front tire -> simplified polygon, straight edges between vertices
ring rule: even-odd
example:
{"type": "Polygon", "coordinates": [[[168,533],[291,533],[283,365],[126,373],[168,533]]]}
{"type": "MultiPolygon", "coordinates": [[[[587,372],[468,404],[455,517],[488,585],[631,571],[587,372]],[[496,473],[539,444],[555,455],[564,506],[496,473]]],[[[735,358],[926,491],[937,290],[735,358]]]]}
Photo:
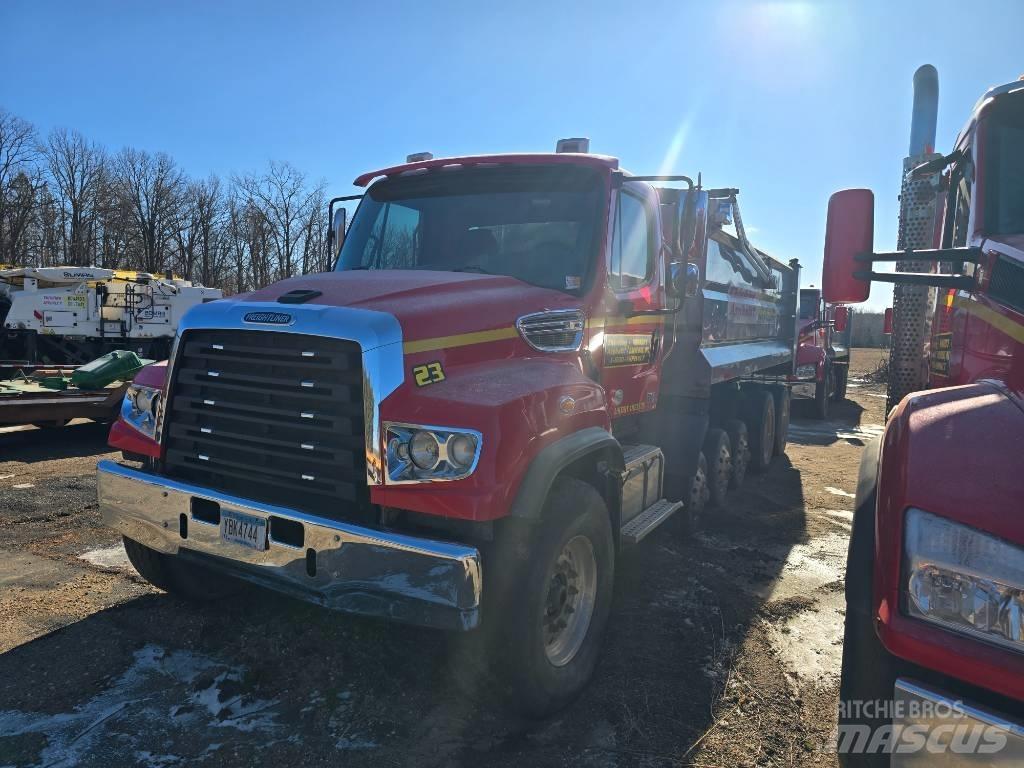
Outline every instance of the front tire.
{"type": "Polygon", "coordinates": [[[776,415],[776,422],[774,440],[774,452],[776,456],[784,454],[788,443],[788,433],[790,421],[791,403],[791,393],[788,387],[775,385],[772,389],[775,401],[776,415]]]}
{"type": "Polygon", "coordinates": [[[179,560],[175,557],[164,554],[123,536],[124,547],[129,560],[141,577],[154,586],[164,591],[194,602],[205,602],[219,600],[237,592],[241,585],[237,580],[207,568],[197,563],[179,560]]]}
{"type": "Polygon", "coordinates": [[[833,398],[834,402],[841,402],[846,399],[846,395],[848,375],[848,366],[836,366],[835,379],[835,384],[833,398]]]}
{"type": "Polygon", "coordinates": [[[764,472],[770,464],[775,452],[775,428],[776,422],[774,398],[770,392],[759,388],[751,392],[750,401],[750,411],[749,432],[752,458],[750,468],[755,472],[764,472]]]}
{"type": "Polygon", "coordinates": [[[818,420],[827,420],[829,416],[831,398],[834,387],[834,372],[831,365],[827,365],[824,376],[822,381],[816,382],[815,389],[815,415],[818,420]]]}
{"type": "Polygon", "coordinates": [[[592,486],[575,478],[564,477],[557,479],[542,510],[541,521],[533,537],[533,553],[520,572],[521,588],[510,590],[511,610],[507,614],[508,666],[501,662],[508,671],[513,707],[526,716],[544,717],[563,708],[583,690],[591,676],[599,653],[610,607],[614,573],[614,545],[609,514],[604,500],[592,486]]]}

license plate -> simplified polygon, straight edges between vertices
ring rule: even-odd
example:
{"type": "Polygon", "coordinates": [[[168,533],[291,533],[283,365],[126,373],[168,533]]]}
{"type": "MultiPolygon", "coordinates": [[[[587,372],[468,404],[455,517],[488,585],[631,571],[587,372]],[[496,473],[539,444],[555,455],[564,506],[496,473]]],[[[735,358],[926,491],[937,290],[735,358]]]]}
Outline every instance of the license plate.
{"type": "Polygon", "coordinates": [[[263,551],[266,547],[266,537],[267,525],[265,519],[243,514],[235,511],[222,509],[220,530],[222,540],[237,543],[250,548],[263,551]]]}

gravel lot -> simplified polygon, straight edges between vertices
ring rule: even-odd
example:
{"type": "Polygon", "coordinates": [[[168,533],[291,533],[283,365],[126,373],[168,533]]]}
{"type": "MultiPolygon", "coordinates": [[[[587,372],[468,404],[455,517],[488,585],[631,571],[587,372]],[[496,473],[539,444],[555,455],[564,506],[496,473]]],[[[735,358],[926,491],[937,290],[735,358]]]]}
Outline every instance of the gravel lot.
{"type": "Polygon", "coordinates": [[[880,359],[875,350],[855,350],[848,402],[834,408],[830,422],[810,421],[808,403],[796,403],[788,453],[764,475],[752,476],[694,540],[681,540],[661,530],[620,560],[607,644],[592,685],[570,709],[542,723],[513,719],[451,680],[460,660],[459,644],[444,634],[338,615],[254,589],[218,605],[193,606],[149,587],[128,566],[118,537],[101,526],[95,498],[94,463],[107,456],[106,427],[85,422],[58,430],[0,429],[0,766],[21,766],[334,765],[660,766],[835,765],[832,748],[843,617],[843,574],[860,451],[884,421],[884,391],[860,378],[880,359]]]}

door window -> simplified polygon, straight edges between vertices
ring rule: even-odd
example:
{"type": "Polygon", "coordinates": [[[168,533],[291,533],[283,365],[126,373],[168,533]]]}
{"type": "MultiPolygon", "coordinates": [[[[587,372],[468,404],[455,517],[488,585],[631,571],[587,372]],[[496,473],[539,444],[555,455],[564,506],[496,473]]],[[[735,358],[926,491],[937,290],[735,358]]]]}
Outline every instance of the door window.
{"type": "Polygon", "coordinates": [[[654,241],[652,215],[641,198],[624,191],[619,194],[616,208],[612,242],[609,281],[614,290],[628,290],[639,287],[647,282],[652,273],[654,241]]]}

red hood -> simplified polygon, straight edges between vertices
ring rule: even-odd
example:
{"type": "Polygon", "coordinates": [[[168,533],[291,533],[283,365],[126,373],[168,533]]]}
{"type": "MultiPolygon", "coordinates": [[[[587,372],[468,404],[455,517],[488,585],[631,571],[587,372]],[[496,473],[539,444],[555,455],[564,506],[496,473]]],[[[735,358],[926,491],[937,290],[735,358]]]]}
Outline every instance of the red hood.
{"type": "Polygon", "coordinates": [[[506,276],[422,270],[369,270],[335,272],[301,276],[278,282],[246,296],[247,301],[277,302],[279,297],[291,291],[302,289],[320,291],[321,295],[305,303],[369,309],[394,314],[402,327],[404,341],[411,341],[511,326],[523,314],[550,309],[580,307],[580,299],[559,291],[533,286],[506,276]]]}

